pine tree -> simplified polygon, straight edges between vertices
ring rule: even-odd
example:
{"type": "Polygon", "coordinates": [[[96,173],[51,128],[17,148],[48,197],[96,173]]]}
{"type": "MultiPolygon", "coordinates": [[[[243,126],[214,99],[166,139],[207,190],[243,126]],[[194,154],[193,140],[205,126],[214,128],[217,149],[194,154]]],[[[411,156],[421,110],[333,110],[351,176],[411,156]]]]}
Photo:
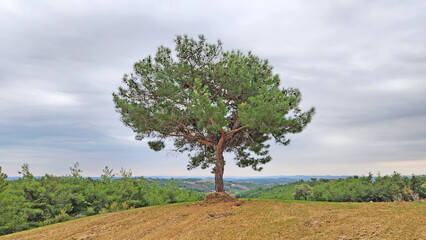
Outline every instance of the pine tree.
{"type": "Polygon", "coordinates": [[[121,115],[121,120],[136,133],[136,139],[141,140],[147,137],[154,140],[147,143],[153,150],[158,151],[165,147],[164,140],[168,138],[174,138],[174,149],[180,152],[191,152],[188,170],[199,166],[204,169],[213,166],[212,171],[215,175],[216,192],[224,192],[223,179],[225,161],[223,155],[224,151],[234,153],[236,162],[239,167],[251,167],[255,170],[262,170],[261,165],[270,161],[268,140],[273,138],[278,144],[287,145],[291,141],[284,136],[288,133],[300,133],[310,121],[315,112],[314,107],[303,113],[299,107],[301,92],[295,88],[280,88],[280,77],[272,72],[272,68],[267,60],[263,60],[249,52],[246,54],[240,51],[223,51],[221,40],[213,44],[208,43],[202,34],[197,41],[185,35],[176,37],[175,55],[168,47],[160,46],[154,57],[149,56],[134,64],[134,71],[123,77],[124,87],[120,87],[113,95],[116,109],[121,115]]]}

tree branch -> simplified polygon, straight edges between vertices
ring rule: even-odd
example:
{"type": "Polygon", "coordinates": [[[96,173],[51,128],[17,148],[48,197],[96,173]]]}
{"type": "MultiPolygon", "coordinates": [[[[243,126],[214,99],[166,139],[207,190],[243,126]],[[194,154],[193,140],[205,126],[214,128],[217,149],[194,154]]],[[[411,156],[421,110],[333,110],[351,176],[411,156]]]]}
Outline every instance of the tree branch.
{"type": "Polygon", "coordinates": [[[186,134],[179,134],[165,133],[161,133],[167,136],[179,137],[183,137],[194,140],[203,144],[206,145],[213,147],[214,147],[214,144],[198,138],[194,136],[186,134]]]}
{"type": "Polygon", "coordinates": [[[231,136],[233,134],[242,130],[246,128],[248,126],[243,126],[237,129],[232,130],[226,133],[228,135],[226,136],[231,136]]]}
{"type": "Polygon", "coordinates": [[[219,132],[224,139],[226,136],[226,135],[223,129],[220,129],[219,132]]]}
{"type": "Polygon", "coordinates": [[[212,124],[213,126],[217,126],[217,125],[210,116],[209,120],[212,124]]]}
{"type": "Polygon", "coordinates": [[[189,106],[188,104],[178,101],[175,100],[167,96],[161,96],[154,93],[150,91],[147,91],[148,93],[155,97],[159,97],[159,98],[163,97],[172,101],[176,103],[176,104],[180,104],[187,107],[189,106]]]}
{"type": "Polygon", "coordinates": [[[218,91],[210,98],[210,100],[215,99],[213,98],[217,96],[216,95],[224,88],[220,87],[218,91]]]}
{"type": "Polygon", "coordinates": [[[231,146],[232,145],[234,141],[238,139],[240,134],[238,134],[231,136],[231,137],[229,141],[227,141],[227,146],[231,146]]]}
{"type": "Polygon", "coordinates": [[[190,132],[195,134],[204,139],[204,141],[212,143],[216,143],[214,141],[204,136],[204,135],[189,128],[184,124],[174,119],[166,119],[173,122],[174,122],[178,124],[185,129],[190,132]]]}

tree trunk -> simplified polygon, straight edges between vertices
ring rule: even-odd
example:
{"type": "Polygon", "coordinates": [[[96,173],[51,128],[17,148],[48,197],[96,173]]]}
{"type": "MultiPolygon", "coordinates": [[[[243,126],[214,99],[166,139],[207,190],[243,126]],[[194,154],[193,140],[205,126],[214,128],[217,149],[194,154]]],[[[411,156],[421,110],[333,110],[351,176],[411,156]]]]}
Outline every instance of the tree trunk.
{"type": "Polygon", "coordinates": [[[219,141],[215,148],[216,161],[215,176],[215,184],[216,192],[225,192],[224,189],[223,177],[224,171],[224,159],[223,155],[225,140],[226,139],[225,134],[221,129],[220,132],[222,136],[219,141]]]}
{"type": "Polygon", "coordinates": [[[224,165],[223,148],[221,152],[219,148],[216,151],[216,160],[215,179],[215,186],[216,192],[225,192],[224,189],[223,177],[224,171],[224,165]]]}

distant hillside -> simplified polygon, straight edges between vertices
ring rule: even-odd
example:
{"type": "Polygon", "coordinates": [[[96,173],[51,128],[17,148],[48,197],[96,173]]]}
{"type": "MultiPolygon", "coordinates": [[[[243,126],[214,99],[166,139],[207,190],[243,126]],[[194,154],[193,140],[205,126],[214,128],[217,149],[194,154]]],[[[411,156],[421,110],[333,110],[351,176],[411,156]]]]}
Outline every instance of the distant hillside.
{"type": "Polygon", "coordinates": [[[232,179],[233,181],[248,182],[254,183],[257,184],[258,188],[260,186],[265,187],[283,184],[299,181],[298,180],[308,179],[308,180],[312,179],[307,177],[302,178],[298,178],[282,177],[271,178],[273,177],[269,178],[252,178],[236,179],[232,179]]]}
{"type": "MultiPolygon", "coordinates": [[[[347,178],[347,176],[308,176],[300,175],[298,176],[285,176],[271,177],[243,178],[231,177],[225,178],[224,185],[225,183],[225,191],[231,194],[237,194],[249,190],[261,187],[268,187],[290,183],[299,181],[301,180],[308,181],[312,179],[330,179],[347,178]]],[[[204,193],[210,193],[215,192],[214,178],[186,178],[178,177],[174,178],[168,177],[148,177],[147,179],[152,182],[162,185],[167,185],[171,180],[175,181],[178,186],[183,189],[187,190],[191,190],[204,193]]]]}
{"type": "MultiPolygon", "coordinates": [[[[301,180],[307,181],[313,179],[332,179],[345,178],[350,176],[319,175],[294,175],[292,176],[283,176],[249,177],[224,177],[224,180],[231,181],[239,181],[257,183],[263,185],[272,185],[283,184],[296,181],[301,180]]],[[[153,179],[172,179],[176,180],[183,179],[196,179],[200,180],[205,179],[215,179],[211,176],[207,177],[195,176],[133,176],[136,177],[141,177],[153,179]]],[[[15,176],[13,177],[8,177],[7,180],[16,180],[22,177],[15,176]]],[[[90,178],[94,180],[101,179],[101,177],[82,177],[85,178],[90,178]]],[[[43,176],[35,176],[35,178],[40,178],[43,176]]],[[[112,179],[118,179],[121,177],[115,177],[112,179]]]]}
{"type": "Polygon", "coordinates": [[[258,187],[247,191],[241,192],[237,194],[236,195],[237,198],[248,198],[269,199],[291,200],[295,199],[294,198],[295,186],[300,185],[305,183],[306,182],[297,181],[299,182],[294,182],[286,184],[273,186],[271,187],[258,187]]]}
{"type": "MultiPolygon", "coordinates": [[[[156,183],[163,186],[168,184],[172,181],[176,182],[177,186],[185,190],[190,190],[205,193],[210,193],[215,192],[215,186],[214,179],[205,179],[183,178],[175,179],[153,178],[148,178],[147,180],[153,182],[151,183],[156,183]]],[[[224,183],[225,187],[225,191],[231,194],[234,194],[249,190],[264,185],[247,181],[229,181],[225,180],[224,183]]]]}
{"type": "Polygon", "coordinates": [[[238,206],[232,203],[218,203],[214,204],[196,203],[181,203],[162,206],[147,207],[83,218],[4,236],[0,238],[2,240],[60,239],[171,239],[318,239],[425,239],[426,228],[424,224],[426,220],[426,215],[421,213],[426,208],[424,203],[403,202],[397,203],[338,203],[281,201],[256,201],[252,200],[238,206]]]}

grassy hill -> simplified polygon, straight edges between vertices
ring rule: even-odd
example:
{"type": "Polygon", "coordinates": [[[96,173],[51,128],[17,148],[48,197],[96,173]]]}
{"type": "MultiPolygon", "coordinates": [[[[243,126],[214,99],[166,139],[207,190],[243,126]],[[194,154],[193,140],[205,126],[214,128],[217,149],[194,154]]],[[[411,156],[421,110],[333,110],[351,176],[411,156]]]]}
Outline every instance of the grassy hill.
{"type": "Polygon", "coordinates": [[[151,239],[426,239],[426,226],[425,203],[407,202],[379,203],[336,203],[262,200],[246,200],[242,205],[229,202],[210,204],[201,202],[193,203],[181,203],[162,206],[154,206],[88,217],[4,236],[0,240],[17,239],[151,239]]]}

